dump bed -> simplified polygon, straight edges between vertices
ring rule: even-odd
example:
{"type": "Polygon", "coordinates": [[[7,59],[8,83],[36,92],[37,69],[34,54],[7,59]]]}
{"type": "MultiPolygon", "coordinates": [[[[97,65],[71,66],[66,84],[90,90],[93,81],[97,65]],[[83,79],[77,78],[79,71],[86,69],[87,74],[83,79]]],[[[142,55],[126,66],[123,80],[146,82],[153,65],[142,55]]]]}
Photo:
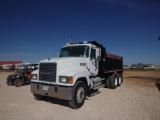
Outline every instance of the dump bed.
{"type": "Polygon", "coordinates": [[[122,71],[123,69],[123,58],[119,56],[113,54],[107,53],[106,56],[106,65],[105,63],[106,67],[105,67],[107,71],[122,71]]]}
{"type": "Polygon", "coordinates": [[[105,55],[109,58],[113,58],[118,60],[122,60],[122,57],[112,54],[108,53],[105,55]]]}

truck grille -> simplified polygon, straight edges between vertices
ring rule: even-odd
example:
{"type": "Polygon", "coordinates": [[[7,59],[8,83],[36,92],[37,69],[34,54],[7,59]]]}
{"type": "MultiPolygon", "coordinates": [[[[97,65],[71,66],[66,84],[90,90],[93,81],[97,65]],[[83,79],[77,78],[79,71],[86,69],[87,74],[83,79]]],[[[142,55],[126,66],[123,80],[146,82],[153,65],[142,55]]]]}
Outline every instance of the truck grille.
{"type": "Polygon", "coordinates": [[[41,81],[52,82],[56,82],[56,74],[57,64],[55,63],[40,63],[39,70],[39,80],[41,81]]]}

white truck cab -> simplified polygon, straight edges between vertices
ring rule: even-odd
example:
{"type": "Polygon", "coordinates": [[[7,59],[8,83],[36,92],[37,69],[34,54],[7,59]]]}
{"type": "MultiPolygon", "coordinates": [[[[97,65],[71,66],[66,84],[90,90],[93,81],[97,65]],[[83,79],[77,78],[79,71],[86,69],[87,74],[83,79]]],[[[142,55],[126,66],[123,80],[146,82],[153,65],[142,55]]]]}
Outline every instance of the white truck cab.
{"type": "MultiPolygon", "coordinates": [[[[68,45],[62,47],[61,50],[60,55],[58,58],[46,59],[39,62],[39,69],[33,72],[32,71],[31,87],[31,91],[37,100],[38,99],[42,99],[46,96],[48,96],[61,99],[68,100],[69,102],[70,107],[75,108],[80,108],[84,103],[86,95],[88,91],[93,89],[97,89],[107,84],[106,80],[113,74],[106,74],[104,70],[103,62],[106,62],[106,55],[103,54],[107,52],[105,52],[101,45],[94,41],[95,42],[86,42],[74,44],[66,44],[68,45]]],[[[108,79],[109,83],[108,84],[110,84],[110,82],[108,79]]],[[[122,71],[118,72],[122,73],[122,71]]],[[[121,76],[121,80],[122,79],[122,75],[121,76]]]]}

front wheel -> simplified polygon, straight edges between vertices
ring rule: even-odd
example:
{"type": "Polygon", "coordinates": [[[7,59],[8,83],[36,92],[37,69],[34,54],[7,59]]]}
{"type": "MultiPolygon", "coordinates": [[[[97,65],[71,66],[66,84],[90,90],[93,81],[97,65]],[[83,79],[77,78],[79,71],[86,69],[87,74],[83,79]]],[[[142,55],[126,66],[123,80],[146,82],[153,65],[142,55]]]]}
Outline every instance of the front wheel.
{"type": "Polygon", "coordinates": [[[18,79],[14,81],[14,85],[17,87],[19,87],[23,85],[22,80],[20,79],[18,79]]]}
{"type": "Polygon", "coordinates": [[[75,84],[73,92],[72,99],[73,100],[69,101],[69,106],[74,109],[78,109],[78,108],[82,107],[82,106],[84,103],[86,96],[86,85],[83,83],[85,82],[79,81],[75,84]]]}
{"type": "Polygon", "coordinates": [[[11,80],[7,80],[6,83],[8,86],[12,85],[11,80]]]}

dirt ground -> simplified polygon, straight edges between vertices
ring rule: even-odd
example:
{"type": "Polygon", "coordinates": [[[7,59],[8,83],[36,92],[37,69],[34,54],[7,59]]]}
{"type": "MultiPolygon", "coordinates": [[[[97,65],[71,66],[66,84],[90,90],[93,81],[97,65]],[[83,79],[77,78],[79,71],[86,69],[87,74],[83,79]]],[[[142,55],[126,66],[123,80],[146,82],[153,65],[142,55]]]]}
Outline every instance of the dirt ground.
{"type": "Polygon", "coordinates": [[[0,120],[160,120],[160,91],[158,87],[160,86],[160,80],[143,79],[137,78],[130,78],[130,76],[147,76],[160,77],[160,71],[124,71],[124,82],[121,86],[116,89],[112,89],[102,88],[99,89],[99,93],[91,97],[87,97],[85,103],[81,108],[76,110],[69,108],[67,102],[62,100],[54,99],[50,98],[44,101],[39,101],[35,100],[30,90],[30,85],[26,85],[21,87],[7,86],[6,81],[7,76],[12,73],[4,72],[0,72],[0,120]]]}

